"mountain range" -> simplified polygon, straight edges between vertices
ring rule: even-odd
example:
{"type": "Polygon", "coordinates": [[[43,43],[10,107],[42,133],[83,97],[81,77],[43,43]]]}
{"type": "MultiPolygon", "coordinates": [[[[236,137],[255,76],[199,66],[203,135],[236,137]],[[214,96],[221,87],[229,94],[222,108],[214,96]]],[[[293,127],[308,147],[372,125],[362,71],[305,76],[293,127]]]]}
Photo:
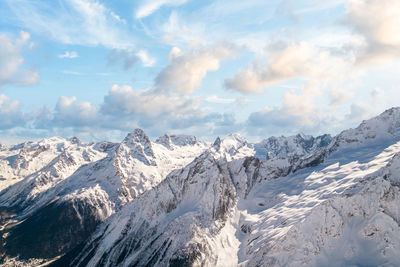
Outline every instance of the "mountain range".
{"type": "Polygon", "coordinates": [[[210,143],[199,141],[194,136],[166,134],[152,142],[141,128],[129,133],[121,143],[103,142],[86,144],[75,138],[66,139],[57,137],[10,146],[0,144],[0,264],[4,266],[275,266],[400,266],[400,125],[400,108],[392,108],[352,129],[348,129],[333,137],[327,134],[315,137],[302,134],[286,137],[270,137],[257,143],[249,142],[236,133],[210,143]]]}

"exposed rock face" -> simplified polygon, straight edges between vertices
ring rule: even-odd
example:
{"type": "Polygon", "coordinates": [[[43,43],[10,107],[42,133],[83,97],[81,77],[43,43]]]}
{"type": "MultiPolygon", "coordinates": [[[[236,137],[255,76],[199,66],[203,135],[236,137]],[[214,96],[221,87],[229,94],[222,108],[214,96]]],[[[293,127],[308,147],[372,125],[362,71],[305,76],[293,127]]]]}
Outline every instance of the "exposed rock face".
{"type": "Polygon", "coordinates": [[[53,258],[69,251],[87,239],[99,223],[104,219],[98,214],[97,207],[89,205],[84,201],[78,199],[76,200],[54,202],[42,208],[14,227],[10,230],[4,244],[4,248],[8,255],[14,257],[19,256],[20,259],[39,258],[53,258]]]}
{"type": "Polygon", "coordinates": [[[1,234],[3,263],[8,264],[13,257],[32,265],[32,258],[52,258],[63,255],[53,266],[290,266],[373,265],[400,266],[397,254],[400,249],[400,109],[391,109],[353,129],[348,130],[332,138],[328,135],[313,137],[300,134],[292,137],[272,137],[253,145],[237,134],[216,140],[210,147],[190,136],[165,135],[152,143],[142,130],[136,130],[127,136],[121,144],[103,143],[85,145],[78,141],[57,139],[7,148],[0,152],[0,160],[7,168],[2,169],[2,175],[6,175],[4,189],[0,194],[1,234]],[[47,164],[34,163],[37,157],[53,159],[47,164]],[[16,183],[10,182],[11,176],[21,173],[16,183]]]}

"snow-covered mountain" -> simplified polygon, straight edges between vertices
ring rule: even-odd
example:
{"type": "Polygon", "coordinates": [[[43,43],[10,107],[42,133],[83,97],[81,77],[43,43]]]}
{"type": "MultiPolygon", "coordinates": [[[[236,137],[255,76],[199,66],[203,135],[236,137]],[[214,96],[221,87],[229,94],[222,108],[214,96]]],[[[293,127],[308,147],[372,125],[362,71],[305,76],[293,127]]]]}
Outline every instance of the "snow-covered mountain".
{"type": "MultiPolygon", "coordinates": [[[[4,222],[14,227],[4,227],[7,232],[4,242],[4,248],[10,256],[18,256],[23,259],[35,258],[54,257],[64,253],[85,240],[94,230],[98,224],[143,192],[157,185],[171,170],[185,166],[203,151],[209,145],[195,140],[190,145],[186,145],[184,141],[167,147],[162,144],[152,143],[142,130],[138,129],[128,135],[120,144],[102,143],[85,145],[60,138],[44,140],[36,143],[25,144],[11,157],[20,159],[25,164],[32,167],[31,172],[16,184],[12,178],[1,181],[4,189],[0,192],[0,206],[6,214],[16,214],[4,222]],[[32,154],[40,154],[45,153],[42,157],[45,163],[32,160],[32,154]],[[42,152],[44,146],[49,148],[42,152]]],[[[13,162],[7,166],[16,173],[21,172],[13,162]]],[[[4,161],[10,160],[9,151],[4,151],[4,161]]],[[[180,136],[175,136],[178,141],[180,136]]],[[[187,136],[181,138],[187,140],[187,136]]]]}
{"type": "Polygon", "coordinates": [[[345,131],[334,137],[327,135],[315,137],[300,134],[289,137],[271,137],[253,145],[236,133],[207,145],[190,136],[165,135],[152,142],[139,128],[130,134],[119,144],[110,143],[82,144],[76,139],[68,140],[57,138],[0,148],[1,184],[3,189],[0,193],[1,233],[3,264],[35,265],[52,259],[54,266],[300,266],[362,266],[366,265],[399,266],[400,262],[397,255],[400,250],[400,108],[393,108],[370,120],[362,122],[359,127],[345,131]]]}

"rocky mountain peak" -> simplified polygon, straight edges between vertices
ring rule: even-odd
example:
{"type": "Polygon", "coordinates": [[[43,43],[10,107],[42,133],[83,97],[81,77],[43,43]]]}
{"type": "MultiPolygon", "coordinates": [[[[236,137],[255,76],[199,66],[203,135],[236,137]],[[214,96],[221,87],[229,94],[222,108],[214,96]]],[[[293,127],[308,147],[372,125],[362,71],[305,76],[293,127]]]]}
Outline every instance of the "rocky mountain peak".
{"type": "Polygon", "coordinates": [[[310,136],[312,135],[296,134],[298,135],[285,137],[286,136],[276,137],[272,137],[265,139],[258,143],[254,144],[254,148],[256,152],[256,156],[261,159],[281,158],[300,157],[311,154],[317,150],[329,145],[333,137],[327,134],[316,137],[310,136]]]}
{"type": "Polygon", "coordinates": [[[173,146],[181,146],[194,145],[198,142],[195,136],[187,135],[180,135],[168,134],[164,134],[166,135],[160,137],[156,139],[155,143],[157,143],[161,144],[170,149],[173,149],[173,146]]]}
{"type": "Polygon", "coordinates": [[[70,138],[69,141],[73,144],[81,144],[81,143],[80,139],[74,136],[75,137],[70,138]]]}
{"type": "Polygon", "coordinates": [[[148,165],[155,165],[154,157],[155,157],[151,142],[149,138],[142,129],[135,129],[134,132],[128,134],[122,142],[119,147],[117,153],[123,155],[124,157],[129,156],[137,159],[148,165]]]}
{"type": "Polygon", "coordinates": [[[217,138],[214,143],[212,147],[214,148],[215,152],[221,156],[226,156],[231,157],[239,155],[243,156],[247,155],[248,156],[254,155],[253,150],[249,145],[246,139],[245,139],[239,134],[232,134],[223,139],[217,138]]]}
{"type": "Polygon", "coordinates": [[[220,137],[217,137],[214,142],[212,146],[219,149],[221,142],[221,141],[220,137]]]}
{"type": "Polygon", "coordinates": [[[0,144],[0,151],[8,149],[7,148],[7,146],[1,143],[0,144]]]}

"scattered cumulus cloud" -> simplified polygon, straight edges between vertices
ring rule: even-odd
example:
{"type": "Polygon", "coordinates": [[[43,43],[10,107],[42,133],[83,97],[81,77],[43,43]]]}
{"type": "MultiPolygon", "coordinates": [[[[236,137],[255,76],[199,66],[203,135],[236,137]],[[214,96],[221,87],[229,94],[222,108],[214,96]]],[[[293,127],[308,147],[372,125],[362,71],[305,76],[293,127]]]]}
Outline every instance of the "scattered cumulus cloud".
{"type": "Polygon", "coordinates": [[[79,101],[75,96],[69,97],[61,96],[54,107],[44,106],[40,109],[32,110],[29,116],[21,111],[21,107],[18,101],[12,101],[6,96],[0,94],[0,130],[9,130],[18,127],[24,127],[28,130],[33,131],[30,135],[36,130],[48,135],[60,134],[64,135],[77,133],[85,135],[93,131],[99,139],[99,132],[106,134],[111,131],[124,132],[131,131],[138,127],[145,129],[150,136],[160,136],[169,130],[177,133],[196,134],[202,136],[208,136],[216,134],[229,134],[231,129],[241,127],[235,120],[234,114],[226,113],[207,112],[201,108],[201,99],[166,93],[157,92],[153,88],[142,90],[137,90],[129,86],[113,85],[101,104],[95,105],[86,101],[79,101]]]}
{"type": "Polygon", "coordinates": [[[386,59],[400,56],[400,37],[399,33],[400,25],[400,2],[396,0],[348,0],[346,6],[346,18],[349,25],[359,34],[365,39],[366,47],[360,51],[358,51],[359,61],[379,60],[386,59]]]}
{"type": "Polygon", "coordinates": [[[219,69],[221,61],[225,59],[230,58],[234,55],[235,50],[233,46],[229,44],[224,43],[213,46],[203,46],[192,48],[187,51],[183,52],[177,47],[172,48],[169,57],[170,62],[160,73],[156,78],[156,86],[160,88],[167,88],[182,93],[192,94],[197,88],[201,87],[202,81],[206,76],[208,71],[215,71],[219,69]]]}
{"type": "Polygon", "coordinates": [[[156,59],[148,54],[148,52],[144,50],[141,50],[137,52],[137,56],[141,61],[143,65],[143,66],[147,67],[151,67],[156,63],[156,59]]]}
{"type": "Polygon", "coordinates": [[[66,51],[62,54],[58,55],[59,58],[67,58],[71,59],[76,58],[78,57],[78,53],[75,51],[66,51]]]}
{"type": "Polygon", "coordinates": [[[194,100],[184,97],[157,92],[152,89],[139,90],[135,90],[130,86],[125,86],[113,85],[109,92],[109,94],[105,96],[103,104],[101,108],[103,113],[108,114],[131,115],[144,115],[148,117],[156,117],[169,114],[174,115],[196,113],[199,103],[199,101],[194,100]]]}
{"type": "MultiPolygon", "coordinates": [[[[32,118],[30,118],[32,127],[36,129],[45,129],[52,132],[57,132],[57,129],[74,129],[79,132],[90,131],[95,131],[95,129],[126,131],[130,131],[137,127],[145,129],[150,134],[154,136],[164,134],[166,129],[173,129],[177,131],[181,130],[185,132],[193,130],[193,134],[200,131],[204,134],[208,134],[212,132],[214,127],[221,127],[215,123],[227,120],[221,114],[213,113],[207,113],[200,108],[201,100],[173,94],[163,93],[156,92],[154,89],[137,90],[129,86],[125,86],[113,85],[101,104],[96,106],[89,102],[84,101],[80,101],[75,97],[69,97],[61,96],[54,108],[47,106],[33,112],[32,118]]],[[[4,105],[4,110],[19,110],[19,103],[15,101],[13,109],[8,106],[4,105]]]]}
{"type": "Polygon", "coordinates": [[[0,130],[11,129],[9,128],[19,127],[23,127],[27,121],[28,119],[27,115],[22,112],[21,109],[20,102],[11,100],[8,96],[1,94],[0,97],[0,130]]]}
{"type": "Polygon", "coordinates": [[[312,131],[318,129],[323,125],[328,123],[330,119],[331,113],[326,111],[322,111],[316,103],[316,98],[321,95],[322,90],[319,83],[314,82],[309,82],[297,91],[292,89],[285,93],[282,98],[282,107],[266,107],[261,110],[250,114],[247,121],[247,130],[250,135],[262,135],[262,133],[275,134],[284,131],[291,131],[294,133],[304,131],[312,131]]]}
{"type": "Polygon", "coordinates": [[[22,52],[23,48],[27,45],[30,38],[30,34],[21,30],[19,37],[14,40],[10,39],[6,34],[0,34],[0,86],[7,84],[28,85],[34,84],[38,82],[39,78],[39,74],[33,70],[27,69],[22,67],[25,61],[22,52]]]}
{"type": "Polygon", "coordinates": [[[333,56],[329,51],[319,50],[306,41],[298,43],[284,44],[271,49],[267,60],[260,59],[252,63],[243,69],[239,70],[233,77],[225,80],[225,84],[226,88],[240,91],[244,93],[257,92],[261,92],[264,87],[299,76],[318,79],[327,77],[336,76],[341,73],[346,73],[350,66],[346,59],[333,56]]]}
{"type": "Polygon", "coordinates": [[[400,99],[400,93],[398,86],[384,90],[379,88],[375,88],[371,90],[367,96],[362,98],[356,99],[353,102],[350,106],[350,111],[346,114],[345,120],[351,123],[357,123],[363,120],[368,119],[379,114],[384,110],[398,105],[398,99],[400,99]]]}
{"type": "Polygon", "coordinates": [[[113,49],[109,54],[107,60],[108,60],[108,64],[113,65],[115,65],[119,63],[122,63],[123,67],[124,70],[128,70],[132,68],[138,61],[141,61],[143,66],[146,67],[150,67],[154,65],[156,61],[155,58],[151,57],[148,53],[147,51],[143,50],[138,51],[131,49],[113,49]]]}
{"type": "Polygon", "coordinates": [[[329,91],[330,100],[330,104],[333,105],[340,105],[344,103],[354,97],[354,92],[349,91],[347,90],[335,88],[334,88],[329,91]]]}
{"type": "Polygon", "coordinates": [[[128,70],[132,68],[138,61],[139,59],[135,51],[134,50],[124,49],[112,49],[107,58],[108,62],[108,64],[113,65],[117,64],[118,63],[122,63],[123,67],[124,70],[128,70]]]}
{"type": "Polygon", "coordinates": [[[98,112],[96,107],[89,102],[78,102],[75,96],[69,98],[64,96],[61,96],[58,101],[55,108],[53,122],[60,126],[66,125],[69,126],[80,126],[91,125],[98,119],[98,112]]]}
{"type": "MultiPolygon", "coordinates": [[[[108,53],[107,62],[112,65],[120,65],[125,70],[140,67],[154,67],[158,61],[153,56],[169,50],[167,64],[155,75],[153,87],[141,90],[131,86],[113,85],[102,102],[96,105],[73,96],[61,96],[57,103],[26,113],[22,112],[21,104],[4,95],[0,95],[0,129],[7,130],[25,126],[54,133],[67,129],[83,133],[109,131],[129,131],[136,127],[144,128],[152,134],[164,133],[168,128],[198,135],[229,133],[245,129],[251,135],[266,136],[270,134],[305,131],[312,132],[325,132],[337,126],[339,120],[343,121],[340,127],[349,122],[354,123],[375,115],[391,105],[398,105],[397,101],[400,97],[398,88],[373,89],[368,96],[369,88],[350,88],[356,83],[353,78],[363,69],[372,68],[373,64],[359,64],[400,58],[400,2],[396,0],[359,0],[307,1],[301,4],[291,0],[283,0],[277,10],[275,3],[263,1],[217,1],[196,4],[196,12],[186,9],[188,0],[145,0],[129,6],[135,18],[130,21],[120,16],[118,11],[107,7],[106,2],[97,0],[62,0],[51,3],[44,1],[6,0],[18,26],[62,44],[61,49],[66,49],[65,45],[102,46],[108,53]],[[210,72],[219,71],[223,61],[234,57],[243,52],[228,69],[239,68],[231,77],[221,77],[227,90],[220,92],[207,90],[208,95],[198,98],[193,95],[202,85],[210,72]],[[309,21],[301,19],[331,9],[334,17],[345,18],[345,23],[341,24],[322,18],[321,28],[310,27],[309,21]],[[150,16],[164,7],[172,7],[166,17],[150,16]],[[286,81],[295,87],[274,86],[278,93],[263,89],[286,81]],[[243,121],[237,122],[235,117],[242,111],[249,115],[240,116],[243,121]],[[257,92],[261,100],[245,94],[257,92]],[[275,103],[269,99],[276,99],[278,94],[283,97],[275,103]],[[277,29],[272,29],[267,25],[276,25],[277,29]],[[285,40],[270,44],[271,40],[285,40]],[[247,66],[239,65],[252,60],[247,66]],[[256,111],[252,106],[254,100],[256,111]]],[[[16,39],[0,33],[0,87],[7,84],[25,85],[37,83],[40,75],[24,65],[23,49],[33,49],[38,45],[31,41],[28,33],[22,31],[16,39]]],[[[62,69],[57,71],[69,75],[104,75],[62,69]]],[[[75,58],[79,56],[76,51],[65,51],[58,58],[75,58]]],[[[150,68],[146,74],[153,75],[156,68],[150,68]]],[[[217,75],[228,73],[222,70],[217,75]]],[[[39,48],[46,42],[40,42],[39,48]]]]}

